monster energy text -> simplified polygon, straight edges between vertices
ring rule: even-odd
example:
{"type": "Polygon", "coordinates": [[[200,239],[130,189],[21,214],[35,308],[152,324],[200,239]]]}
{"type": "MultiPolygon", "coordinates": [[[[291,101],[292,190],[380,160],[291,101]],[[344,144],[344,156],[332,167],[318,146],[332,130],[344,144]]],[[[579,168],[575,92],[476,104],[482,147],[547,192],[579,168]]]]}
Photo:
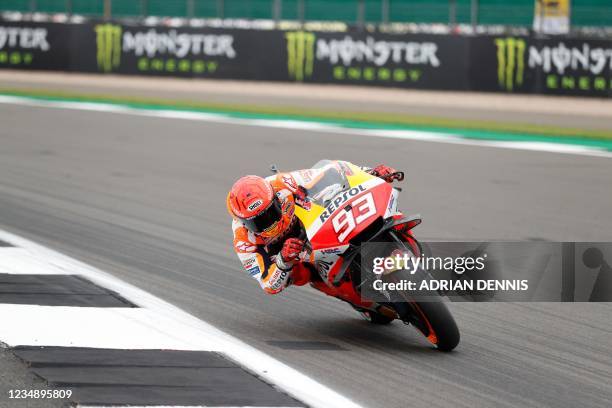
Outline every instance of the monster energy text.
{"type": "Polygon", "coordinates": [[[577,90],[587,92],[593,91],[604,92],[612,88],[612,81],[609,77],[609,73],[612,69],[612,48],[604,48],[585,42],[578,45],[570,46],[561,41],[556,44],[537,47],[533,45],[529,47],[529,54],[528,67],[534,69],[539,67],[545,74],[545,86],[549,89],[577,90]]]}
{"type": "Polygon", "coordinates": [[[192,72],[199,73],[216,71],[218,65],[216,61],[192,60],[188,57],[202,56],[214,56],[232,59],[236,57],[236,52],[233,46],[234,39],[232,35],[224,34],[206,34],[180,33],[175,30],[170,30],[166,32],[159,32],[154,29],[142,32],[133,32],[114,24],[100,24],[95,27],[97,42],[97,60],[99,69],[105,72],[110,72],[120,66],[122,54],[130,53],[139,58],[137,64],[138,71],[192,72]],[[164,59],[159,57],[169,57],[164,59]]]}
{"type": "Polygon", "coordinates": [[[0,26],[0,50],[7,48],[18,48],[32,50],[49,51],[50,46],[47,40],[47,29],[43,28],[15,27],[10,27],[0,26]]]}
{"type": "Polygon", "coordinates": [[[393,81],[400,82],[409,80],[415,82],[421,77],[422,71],[417,66],[427,65],[435,68],[442,65],[437,55],[438,45],[432,42],[412,42],[375,40],[371,35],[362,40],[347,35],[339,39],[317,38],[314,33],[302,31],[284,33],[287,41],[287,63],[289,79],[301,81],[312,76],[314,68],[315,61],[328,61],[332,66],[332,75],[335,80],[366,80],[393,81]]]}
{"type": "Polygon", "coordinates": [[[0,66],[5,65],[10,65],[15,67],[32,65],[34,58],[34,51],[48,52],[51,48],[47,40],[47,28],[14,27],[0,26],[0,66]]]}
{"type": "Polygon", "coordinates": [[[180,59],[185,57],[203,55],[207,56],[224,57],[231,59],[236,58],[236,52],[233,46],[234,39],[232,35],[226,34],[210,34],[188,33],[180,33],[175,30],[170,30],[167,32],[158,32],[153,29],[151,29],[146,32],[134,32],[126,31],[123,38],[123,46],[125,52],[133,52],[137,56],[145,56],[152,58],[160,54],[173,56],[180,59]]]}
{"type": "Polygon", "coordinates": [[[377,40],[369,36],[362,40],[357,40],[348,35],[341,39],[318,39],[316,56],[317,60],[328,60],[332,64],[341,63],[345,66],[349,66],[354,62],[364,62],[379,67],[385,66],[389,63],[415,65],[427,65],[438,68],[441,64],[437,56],[438,46],[434,42],[390,41],[377,40]]]}
{"type": "Polygon", "coordinates": [[[554,46],[549,46],[537,47],[533,45],[529,47],[529,67],[533,68],[537,66],[541,66],[544,72],[549,73],[555,70],[557,74],[564,75],[568,70],[581,71],[595,75],[600,75],[607,69],[612,70],[612,48],[608,48],[596,47],[586,42],[579,46],[567,47],[564,42],[560,42],[554,46]]]}

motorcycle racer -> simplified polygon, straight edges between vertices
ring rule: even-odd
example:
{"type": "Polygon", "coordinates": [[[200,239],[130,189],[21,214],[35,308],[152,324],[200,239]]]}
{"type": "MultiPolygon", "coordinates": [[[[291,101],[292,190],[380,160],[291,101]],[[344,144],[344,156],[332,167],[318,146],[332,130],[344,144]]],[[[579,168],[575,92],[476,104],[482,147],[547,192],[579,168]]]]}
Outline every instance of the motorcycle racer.
{"type": "MultiPolygon", "coordinates": [[[[264,291],[269,294],[277,294],[290,285],[301,286],[311,281],[312,266],[303,261],[307,243],[305,230],[295,215],[295,204],[305,207],[309,204],[306,198],[306,192],[309,185],[324,176],[324,172],[313,176],[311,168],[288,173],[280,173],[264,178],[252,175],[244,176],[235,182],[227,197],[227,209],[233,219],[232,225],[234,250],[246,271],[257,280],[264,291]]],[[[373,168],[362,167],[363,170],[390,183],[399,178],[395,169],[384,165],[379,165],[373,168]]],[[[346,166],[346,162],[336,161],[335,166],[346,166]]]]}

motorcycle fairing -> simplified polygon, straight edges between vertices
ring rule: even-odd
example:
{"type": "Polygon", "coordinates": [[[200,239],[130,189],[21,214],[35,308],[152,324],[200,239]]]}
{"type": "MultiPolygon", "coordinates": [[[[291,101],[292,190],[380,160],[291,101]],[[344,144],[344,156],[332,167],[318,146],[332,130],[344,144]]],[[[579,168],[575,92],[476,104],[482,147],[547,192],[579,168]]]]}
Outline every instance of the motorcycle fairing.
{"type": "Polygon", "coordinates": [[[327,286],[336,287],[339,283],[335,278],[343,275],[342,271],[350,263],[344,257],[351,239],[370,226],[375,219],[388,219],[398,215],[397,208],[398,191],[383,180],[364,171],[359,167],[347,162],[320,161],[314,168],[292,172],[291,176],[306,189],[309,206],[296,206],[295,213],[304,225],[308,239],[312,245],[309,262],[315,266],[327,286]]]}
{"type": "MultiPolygon", "coordinates": [[[[325,202],[325,206],[320,202],[311,202],[310,209],[300,207],[296,207],[295,213],[302,222],[307,232],[308,239],[312,239],[317,234],[325,222],[331,217],[335,216],[338,212],[348,204],[358,198],[369,190],[375,194],[377,200],[379,195],[387,194],[391,187],[381,179],[370,175],[357,168],[364,175],[346,176],[350,185],[341,191],[337,191],[335,195],[325,202]],[[375,188],[379,186],[383,186],[384,193],[375,188]]],[[[329,247],[338,243],[330,242],[329,247]]],[[[387,201],[383,210],[387,209],[387,201]]],[[[381,215],[385,215],[384,211],[381,215]]]]}

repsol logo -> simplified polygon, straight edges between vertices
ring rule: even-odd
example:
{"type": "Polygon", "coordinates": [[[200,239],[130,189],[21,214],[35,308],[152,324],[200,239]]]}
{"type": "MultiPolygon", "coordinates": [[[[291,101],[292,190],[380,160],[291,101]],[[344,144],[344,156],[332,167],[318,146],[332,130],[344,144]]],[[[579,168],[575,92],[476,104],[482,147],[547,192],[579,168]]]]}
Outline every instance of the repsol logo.
{"type": "Polygon", "coordinates": [[[275,274],[271,280],[273,282],[270,286],[271,290],[276,290],[280,288],[284,285],[285,281],[291,270],[285,270],[277,269],[276,273],[275,274]]]}
{"type": "Polygon", "coordinates": [[[340,206],[346,202],[351,198],[356,196],[366,189],[361,185],[358,186],[350,189],[337,196],[326,208],[324,212],[319,217],[321,222],[325,222],[340,206]]]}

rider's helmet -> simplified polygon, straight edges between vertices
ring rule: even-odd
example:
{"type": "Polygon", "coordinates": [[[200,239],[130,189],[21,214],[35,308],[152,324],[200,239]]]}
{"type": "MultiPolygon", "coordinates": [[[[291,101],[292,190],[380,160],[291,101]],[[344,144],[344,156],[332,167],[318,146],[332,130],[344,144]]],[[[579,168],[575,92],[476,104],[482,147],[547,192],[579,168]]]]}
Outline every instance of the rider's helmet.
{"type": "Polygon", "coordinates": [[[292,224],[294,213],[293,200],[286,200],[282,202],[276,194],[270,182],[260,176],[248,175],[237,180],[231,189],[227,197],[227,207],[230,215],[241,222],[250,231],[266,240],[272,240],[284,234],[292,224]]]}

